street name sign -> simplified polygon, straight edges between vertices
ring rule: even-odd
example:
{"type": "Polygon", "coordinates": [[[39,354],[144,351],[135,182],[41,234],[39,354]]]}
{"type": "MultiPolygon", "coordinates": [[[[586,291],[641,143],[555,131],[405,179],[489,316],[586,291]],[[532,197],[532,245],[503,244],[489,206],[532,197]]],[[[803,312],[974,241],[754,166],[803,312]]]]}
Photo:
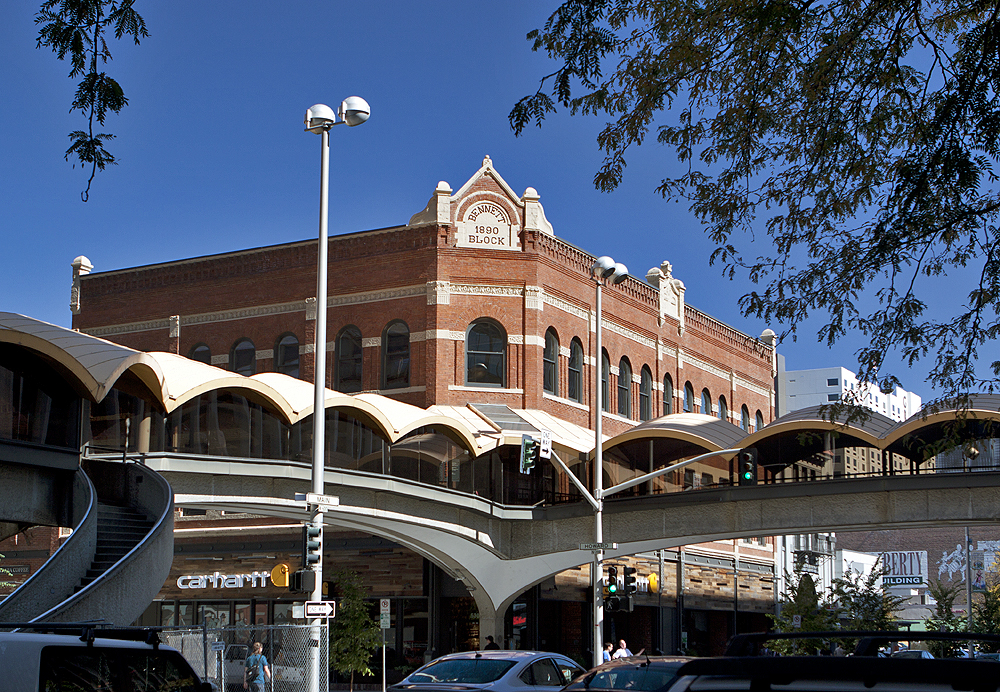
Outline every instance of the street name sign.
{"type": "Polygon", "coordinates": [[[584,550],[597,551],[601,550],[618,549],[618,543],[606,542],[602,542],[600,543],[581,543],[579,549],[584,550]]]}

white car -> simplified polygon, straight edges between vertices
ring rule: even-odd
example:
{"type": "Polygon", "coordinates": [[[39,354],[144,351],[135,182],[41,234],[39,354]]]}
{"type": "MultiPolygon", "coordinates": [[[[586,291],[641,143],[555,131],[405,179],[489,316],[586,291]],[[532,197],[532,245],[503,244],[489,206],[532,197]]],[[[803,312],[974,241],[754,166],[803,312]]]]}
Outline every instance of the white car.
{"type": "Polygon", "coordinates": [[[450,654],[434,660],[418,669],[398,683],[389,688],[390,692],[454,692],[459,689],[468,692],[479,690],[491,692],[551,692],[559,690],[585,671],[571,659],[560,654],[546,652],[511,650],[484,650],[450,654]]]}
{"type": "Polygon", "coordinates": [[[77,625],[73,628],[57,625],[45,626],[48,631],[41,633],[30,631],[0,632],[0,660],[3,670],[3,679],[0,686],[5,692],[35,692],[51,690],[98,690],[105,692],[214,692],[211,683],[201,681],[190,665],[176,649],[160,644],[156,631],[135,628],[118,630],[77,625]]]}

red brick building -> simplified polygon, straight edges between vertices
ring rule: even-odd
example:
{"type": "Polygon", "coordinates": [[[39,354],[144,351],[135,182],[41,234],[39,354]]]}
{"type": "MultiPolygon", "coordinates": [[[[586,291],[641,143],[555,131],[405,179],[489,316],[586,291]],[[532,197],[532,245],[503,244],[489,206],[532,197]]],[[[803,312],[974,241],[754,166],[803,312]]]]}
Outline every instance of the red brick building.
{"type": "MultiPolygon", "coordinates": [[[[683,282],[672,276],[671,265],[657,257],[643,279],[633,277],[603,290],[603,354],[596,353],[595,284],[590,272],[596,257],[556,236],[533,187],[518,196],[485,158],[480,169],[457,191],[441,181],[426,206],[404,225],[337,236],[329,239],[327,363],[328,387],[345,393],[374,392],[417,406],[505,405],[514,410],[540,411],[579,430],[593,429],[595,366],[605,360],[603,433],[620,434],[643,420],[685,411],[713,415],[750,431],[773,420],[775,345],[771,331],[757,337],[739,332],[687,304],[683,282]]],[[[313,380],[317,244],[312,240],[96,273],[84,256],[74,262],[73,328],[138,349],[178,353],[244,374],[276,371],[313,380]]],[[[673,651],[684,633],[705,624],[704,641],[726,640],[722,628],[739,614],[758,617],[773,604],[773,541],[758,538],[756,543],[729,541],[665,552],[660,564],[663,603],[653,598],[629,620],[609,618],[619,630],[606,630],[607,638],[639,639],[673,651]],[[683,594],[690,611],[674,623],[654,624],[653,605],[671,613],[683,594]],[[738,596],[732,565],[740,565],[738,596]]],[[[582,613],[587,590],[575,570],[535,589],[534,599],[570,599],[582,613]]],[[[528,644],[573,649],[584,628],[537,636],[528,644]]],[[[698,475],[693,484],[730,481],[721,468],[713,479],[698,475]]],[[[199,540],[193,538],[179,540],[179,555],[199,540]]],[[[533,601],[537,619],[545,620],[546,608],[533,601]]],[[[470,600],[455,592],[455,603],[467,609],[470,600]]]]}
{"type": "MultiPolygon", "coordinates": [[[[533,187],[518,197],[485,158],[482,168],[457,192],[440,182],[426,208],[412,217],[407,225],[337,236],[329,243],[328,386],[341,392],[374,391],[421,407],[486,402],[545,411],[582,427],[592,426],[595,308],[595,288],[589,272],[596,258],[555,236],[533,187]],[[489,365],[490,372],[480,377],[473,366],[489,365]]],[[[312,381],[316,279],[316,241],[304,241],[147,266],[92,273],[85,257],[75,263],[73,328],[142,350],[175,352],[239,372],[290,371],[312,381]]],[[[633,277],[603,292],[603,344],[609,364],[606,433],[615,435],[641,420],[679,411],[710,413],[743,426],[745,406],[750,428],[773,419],[772,346],[740,332],[687,305],[684,286],[665,261],[647,272],[645,281],[633,277]]]]}

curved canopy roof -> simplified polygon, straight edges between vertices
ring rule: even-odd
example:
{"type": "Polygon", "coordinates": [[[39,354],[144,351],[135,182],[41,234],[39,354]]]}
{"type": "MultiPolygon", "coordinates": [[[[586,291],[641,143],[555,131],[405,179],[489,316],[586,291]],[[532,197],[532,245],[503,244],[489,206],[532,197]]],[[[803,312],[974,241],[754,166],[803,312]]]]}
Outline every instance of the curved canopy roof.
{"type": "MultiPolygon", "coordinates": [[[[89,335],[13,313],[0,312],[0,342],[20,345],[53,361],[73,378],[77,387],[95,402],[100,402],[127,371],[141,380],[168,414],[199,395],[222,389],[242,390],[247,397],[262,402],[292,424],[312,415],[314,403],[313,384],[280,373],[263,373],[248,377],[171,353],[161,352],[145,353],[89,335]]],[[[391,443],[420,428],[434,427],[474,453],[495,445],[495,440],[477,441],[476,431],[463,420],[438,410],[426,410],[376,394],[349,395],[326,389],[325,407],[344,409],[380,430],[391,443]]]]}
{"type": "Polygon", "coordinates": [[[625,432],[606,441],[603,446],[606,450],[635,440],[644,439],[667,438],[681,440],[711,451],[740,448],[744,446],[743,441],[746,437],[745,431],[729,422],[706,414],[681,413],[667,415],[638,425],[625,432]]]}

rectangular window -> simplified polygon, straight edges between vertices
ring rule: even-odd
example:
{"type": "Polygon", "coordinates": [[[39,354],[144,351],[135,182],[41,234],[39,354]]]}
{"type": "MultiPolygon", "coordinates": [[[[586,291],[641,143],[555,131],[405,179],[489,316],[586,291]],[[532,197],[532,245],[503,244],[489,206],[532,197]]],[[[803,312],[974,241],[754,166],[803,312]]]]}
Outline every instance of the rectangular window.
{"type": "Polygon", "coordinates": [[[828,397],[828,401],[839,401],[841,397],[842,396],[838,393],[839,394],[829,394],[828,397]]]}
{"type": "Polygon", "coordinates": [[[838,386],[839,384],[839,379],[837,378],[829,378],[827,381],[827,385],[830,386],[838,386]]]}

